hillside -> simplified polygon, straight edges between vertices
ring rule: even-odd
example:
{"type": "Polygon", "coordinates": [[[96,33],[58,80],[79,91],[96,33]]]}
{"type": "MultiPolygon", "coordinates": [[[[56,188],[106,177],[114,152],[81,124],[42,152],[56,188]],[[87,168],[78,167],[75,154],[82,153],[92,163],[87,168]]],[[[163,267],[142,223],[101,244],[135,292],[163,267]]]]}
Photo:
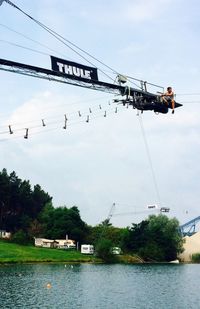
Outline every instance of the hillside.
{"type": "Polygon", "coordinates": [[[95,261],[98,262],[98,260],[92,256],[87,256],[82,254],[78,251],[63,250],[53,249],[39,248],[32,246],[24,246],[11,243],[3,241],[0,241],[0,263],[19,263],[42,262],[91,262],[95,261]]]}

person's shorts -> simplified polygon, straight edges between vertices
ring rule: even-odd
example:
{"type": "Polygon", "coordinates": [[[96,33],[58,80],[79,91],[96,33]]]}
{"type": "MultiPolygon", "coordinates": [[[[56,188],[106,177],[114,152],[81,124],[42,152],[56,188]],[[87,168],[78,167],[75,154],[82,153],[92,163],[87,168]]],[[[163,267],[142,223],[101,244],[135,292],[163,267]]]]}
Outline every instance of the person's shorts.
{"type": "Polygon", "coordinates": [[[172,102],[172,98],[169,96],[164,96],[164,98],[165,102],[170,103],[172,102]]]}

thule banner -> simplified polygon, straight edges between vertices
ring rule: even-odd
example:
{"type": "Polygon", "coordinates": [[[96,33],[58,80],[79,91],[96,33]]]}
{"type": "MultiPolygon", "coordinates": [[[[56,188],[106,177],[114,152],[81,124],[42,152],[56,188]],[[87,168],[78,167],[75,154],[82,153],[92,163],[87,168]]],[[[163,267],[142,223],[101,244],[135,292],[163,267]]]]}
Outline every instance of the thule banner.
{"type": "Polygon", "coordinates": [[[98,80],[97,69],[92,67],[87,66],[73,62],[66,60],[61,59],[53,56],[51,56],[51,60],[52,70],[55,71],[60,72],[72,77],[80,78],[82,81],[82,79],[93,80],[98,80]]]}

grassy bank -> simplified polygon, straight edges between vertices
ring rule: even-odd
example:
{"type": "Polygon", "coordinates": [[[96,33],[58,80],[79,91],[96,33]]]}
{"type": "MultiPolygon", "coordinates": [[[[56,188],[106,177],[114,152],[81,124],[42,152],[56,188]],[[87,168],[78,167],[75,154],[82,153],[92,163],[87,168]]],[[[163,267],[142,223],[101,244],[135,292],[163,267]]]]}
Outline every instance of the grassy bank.
{"type": "Polygon", "coordinates": [[[120,263],[129,264],[133,264],[144,263],[144,261],[139,256],[135,255],[130,255],[126,254],[128,255],[122,255],[118,257],[118,262],[120,263]]]}
{"type": "MultiPolygon", "coordinates": [[[[63,250],[56,249],[40,248],[32,246],[25,246],[16,244],[9,242],[7,242],[0,240],[0,264],[7,263],[24,263],[59,262],[72,263],[91,262],[98,263],[102,262],[102,260],[93,256],[81,254],[79,251],[63,250]]],[[[122,255],[120,256],[114,256],[113,263],[123,263],[128,264],[143,263],[142,259],[137,256],[129,255],[122,255]]]]}
{"type": "Polygon", "coordinates": [[[24,246],[2,241],[0,241],[0,263],[19,263],[42,262],[79,262],[99,262],[99,260],[92,256],[87,256],[82,254],[78,251],[64,250],[53,249],[39,248],[32,246],[24,246]]]}

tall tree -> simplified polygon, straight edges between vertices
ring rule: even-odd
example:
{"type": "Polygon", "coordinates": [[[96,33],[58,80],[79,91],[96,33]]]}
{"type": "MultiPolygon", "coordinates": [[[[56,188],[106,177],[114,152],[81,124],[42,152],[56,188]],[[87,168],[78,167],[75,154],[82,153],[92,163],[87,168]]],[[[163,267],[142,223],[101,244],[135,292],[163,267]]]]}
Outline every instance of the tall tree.
{"type": "Polygon", "coordinates": [[[178,220],[174,218],[170,219],[166,216],[161,214],[157,216],[155,215],[150,216],[147,220],[145,220],[138,224],[133,224],[132,228],[129,231],[128,236],[126,233],[126,245],[124,241],[124,246],[127,250],[131,251],[140,255],[143,259],[153,261],[168,261],[176,259],[178,254],[182,251],[182,247],[183,243],[182,237],[179,231],[179,224],[178,220]]]}
{"type": "Polygon", "coordinates": [[[16,174],[14,170],[9,176],[6,169],[3,169],[0,173],[0,229],[6,229],[12,232],[15,232],[20,229],[26,231],[29,227],[32,220],[37,218],[38,215],[47,202],[51,201],[51,197],[41,189],[39,185],[34,186],[34,190],[32,190],[31,186],[29,181],[25,180],[22,181],[16,174]]]}
{"type": "Polygon", "coordinates": [[[47,205],[42,211],[39,217],[40,224],[43,224],[44,229],[44,236],[48,238],[55,239],[64,239],[68,234],[68,237],[80,242],[84,241],[88,231],[88,228],[85,222],[81,219],[79,211],[76,206],[70,207],[72,208],[62,207],[54,208],[49,205],[47,205]]]}

